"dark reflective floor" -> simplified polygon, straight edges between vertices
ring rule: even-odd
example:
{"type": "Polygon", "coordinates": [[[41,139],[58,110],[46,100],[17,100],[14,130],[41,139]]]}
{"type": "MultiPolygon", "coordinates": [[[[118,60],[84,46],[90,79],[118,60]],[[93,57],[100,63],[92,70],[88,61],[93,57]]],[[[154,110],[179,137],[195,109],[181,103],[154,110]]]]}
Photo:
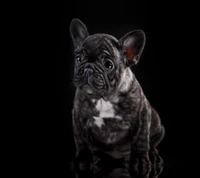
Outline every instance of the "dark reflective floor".
{"type": "MultiPolygon", "coordinates": [[[[93,155],[95,159],[95,163],[92,164],[80,164],[80,162],[74,161],[76,162],[76,166],[74,166],[75,164],[70,164],[71,172],[72,176],[76,178],[125,178],[157,178],[162,172],[163,168],[163,164],[153,163],[151,164],[150,169],[150,173],[144,176],[144,172],[140,171],[142,170],[136,169],[139,171],[135,172],[128,167],[130,167],[128,163],[123,161],[121,160],[123,159],[114,159],[110,157],[104,155],[100,157],[96,155],[93,155]]],[[[85,163],[85,161],[81,162],[85,163]]]]}
{"type": "MultiPolygon", "coordinates": [[[[142,176],[140,176],[133,173],[125,167],[116,166],[116,167],[111,166],[107,165],[108,166],[98,170],[95,170],[95,172],[89,171],[83,172],[75,171],[71,171],[72,176],[75,178],[145,178],[142,176]]],[[[149,178],[157,178],[161,172],[156,172],[155,167],[156,169],[156,165],[153,165],[152,168],[152,170],[149,176],[149,178]]]]}
{"type": "MultiPolygon", "coordinates": [[[[101,164],[96,165],[92,165],[95,167],[92,171],[83,171],[83,172],[75,170],[67,166],[67,169],[65,169],[65,173],[63,177],[76,178],[146,178],[139,175],[137,175],[131,171],[125,166],[120,165],[106,161],[102,161],[101,164]]],[[[191,162],[187,159],[177,159],[169,156],[165,158],[164,157],[164,161],[163,170],[160,170],[159,165],[155,165],[155,164],[151,166],[151,171],[149,177],[150,178],[177,178],[181,177],[182,178],[186,177],[189,178],[196,177],[195,174],[195,170],[196,164],[193,163],[195,162],[191,162]]]]}

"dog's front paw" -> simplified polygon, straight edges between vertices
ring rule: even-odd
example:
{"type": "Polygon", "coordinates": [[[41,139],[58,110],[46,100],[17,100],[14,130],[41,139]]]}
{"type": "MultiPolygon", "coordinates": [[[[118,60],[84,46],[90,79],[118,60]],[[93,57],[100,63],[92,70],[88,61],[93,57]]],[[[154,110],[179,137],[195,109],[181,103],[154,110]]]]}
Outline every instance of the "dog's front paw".
{"type": "Polygon", "coordinates": [[[91,171],[93,168],[93,156],[92,152],[88,149],[84,150],[81,150],[78,154],[74,159],[72,162],[71,167],[77,171],[91,171]]]}

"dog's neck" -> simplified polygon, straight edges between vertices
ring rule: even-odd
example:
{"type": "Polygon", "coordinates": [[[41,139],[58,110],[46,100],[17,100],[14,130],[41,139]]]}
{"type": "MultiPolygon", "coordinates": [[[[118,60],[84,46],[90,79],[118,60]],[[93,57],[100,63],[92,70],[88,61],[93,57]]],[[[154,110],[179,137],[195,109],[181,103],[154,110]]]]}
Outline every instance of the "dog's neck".
{"type": "Polygon", "coordinates": [[[118,102],[119,96],[121,96],[122,93],[123,95],[133,91],[134,90],[138,87],[139,83],[138,83],[136,78],[135,77],[134,73],[132,72],[130,68],[128,68],[123,71],[125,72],[123,72],[121,77],[122,77],[118,86],[117,91],[116,89],[114,93],[113,90],[108,96],[103,99],[109,101],[116,103],[118,102]]]}
{"type": "Polygon", "coordinates": [[[122,74],[122,76],[118,89],[119,92],[123,92],[123,93],[128,91],[130,88],[134,78],[134,76],[131,70],[129,69],[131,68],[127,68],[127,70],[126,68],[122,74]]]}

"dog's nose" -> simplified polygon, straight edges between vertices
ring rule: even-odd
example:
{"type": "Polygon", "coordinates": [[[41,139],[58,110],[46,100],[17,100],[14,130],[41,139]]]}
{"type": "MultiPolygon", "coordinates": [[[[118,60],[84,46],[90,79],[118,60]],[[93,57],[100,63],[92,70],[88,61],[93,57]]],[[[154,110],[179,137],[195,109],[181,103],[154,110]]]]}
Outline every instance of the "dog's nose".
{"type": "Polygon", "coordinates": [[[85,68],[84,70],[84,74],[90,76],[92,73],[93,75],[93,69],[89,68],[85,68]]]}

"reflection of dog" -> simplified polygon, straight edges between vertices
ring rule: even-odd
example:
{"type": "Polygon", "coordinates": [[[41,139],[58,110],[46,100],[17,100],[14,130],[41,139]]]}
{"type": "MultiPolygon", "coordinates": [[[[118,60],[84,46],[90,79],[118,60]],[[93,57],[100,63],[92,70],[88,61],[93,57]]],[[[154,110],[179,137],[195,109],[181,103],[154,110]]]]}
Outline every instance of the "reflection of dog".
{"type": "Polygon", "coordinates": [[[125,161],[130,161],[130,166],[135,169],[138,164],[144,174],[148,176],[150,169],[149,152],[156,159],[161,159],[156,148],[164,136],[164,128],[161,124],[160,119],[156,111],[153,109],[143,93],[142,89],[135,76],[130,69],[130,65],[135,65],[139,60],[145,44],[145,35],[143,31],[137,30],[131,32],[127,34],[119,40],[108,34],[97,34],[89,35],[86,27],[79,19],[73,19],[70,25],[70,30],[74,46],[75,60],[74,78],[73,81],[77,89],[75,95],[73,113],[73,124],[74,136],[76,147],[76,151],[75,164],[80,166],[87,165],[93,162],[93,152],[97,150],[108,154],[114,158],[125,159],[125,161]]]}
{"type": "MultiPolygon", "coordinates": [[[[123,164],[122,163],[120,159],[114,159],[108,155],[107,156],[102,154],[103,153],[95,153],[95,155],[98,155],[98,161],[93,165],[93,169],[91,170],[84,171],[76,170],[75,171],[76,178],[123,178],[138,178],[142,176],[139,176],[139,177],[132,172],[123,164]]],[[[152,164],[151,167],[150,177],[153,178],[158,178],[158,177],[162,171],[160,169],[158,164],[152,164]]]]}

